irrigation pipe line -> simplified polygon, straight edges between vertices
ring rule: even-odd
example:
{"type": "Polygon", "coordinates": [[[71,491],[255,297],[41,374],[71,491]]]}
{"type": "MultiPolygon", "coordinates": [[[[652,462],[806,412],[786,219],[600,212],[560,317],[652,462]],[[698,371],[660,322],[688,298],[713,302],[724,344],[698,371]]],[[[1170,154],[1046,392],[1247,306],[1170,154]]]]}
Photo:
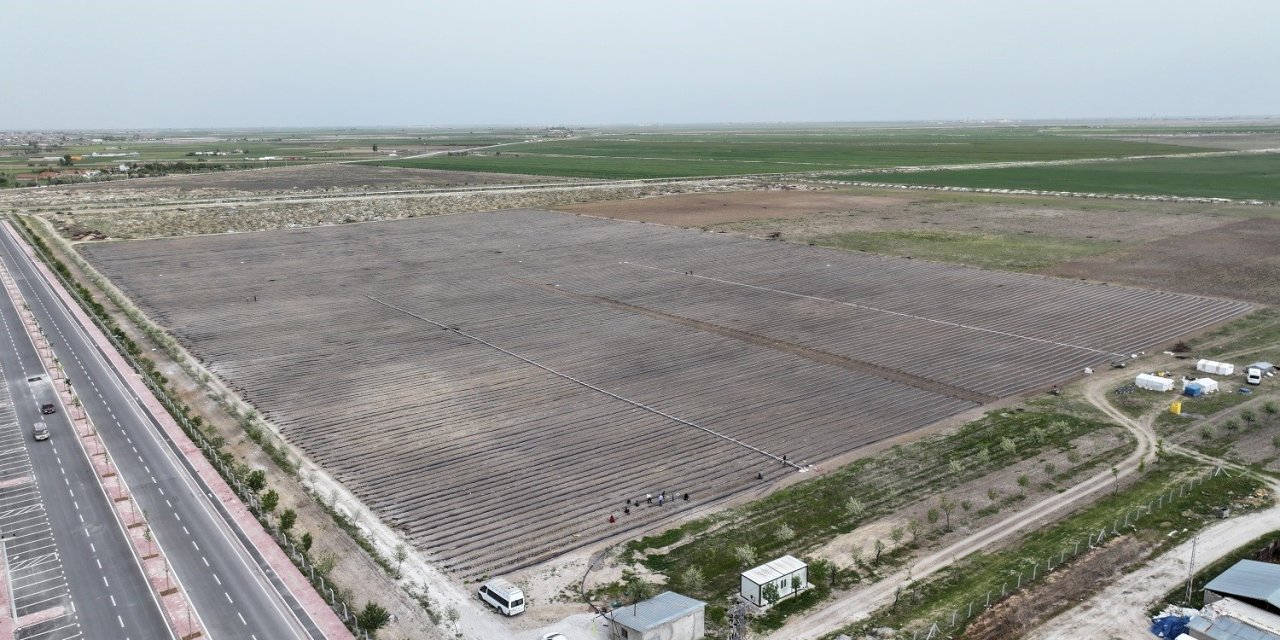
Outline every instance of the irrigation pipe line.
{"type": "Polygon", "coordinates": [[[582,380],[561,372],[459,329],[448,326],[379,299],[371,295],[364,294],[367,299],[404,314],[484,345],[563,379],[675,422],[700,430],[719,438],[762,455],[801,472],[807,471],[807,467],[800,465],[735,438],[698,424],[667,413],[661,410],[627,398],[582,380]]]}
{"type": "Polygon", "coordinates": [[[662,272],[699,278],[709,281],[822,302],[835,304],[958,328],[982,332],[1080,350],[1111,356],[1128,357],[1124,354],[1067,343],[972,325],[943,320],[856,303],[778,289],[774,288],[701,275],[696,275],[671,269],[643,264],[638,262],[622,261],[621,264],[662,272]]]}

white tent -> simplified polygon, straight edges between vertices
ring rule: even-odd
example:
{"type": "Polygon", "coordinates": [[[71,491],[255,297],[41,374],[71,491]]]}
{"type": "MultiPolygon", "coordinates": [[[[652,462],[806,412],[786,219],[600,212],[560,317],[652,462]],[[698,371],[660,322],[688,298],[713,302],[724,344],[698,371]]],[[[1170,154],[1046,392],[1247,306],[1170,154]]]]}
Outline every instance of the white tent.
{"type": "Polygon", "coordinates": [[[1174,382],[1172,379],[1143,373],[1136,376],[1135,383],[1137,387],[1143,389],[1162,392],[1166,392],[1172,390],[1174,386],[1174,382]]]}
{"type": "Polygon", "coordinates": [[[1219,391],[1219,383],[1214,379],[1205,377],[1207,378],[1200,378],[1193,381],[1195,383],[1200,385],[1203,389],[1205,394],[1213,393],[1219,391]]]}
{"type": "Polygon", "coordinates": [[[1234,371],[1234,364],[1220,362],[1204,359],[1200,359],[1196,365],[1196,369],[1202,372],[1219,375],[1233,375],[1234,371]]]}

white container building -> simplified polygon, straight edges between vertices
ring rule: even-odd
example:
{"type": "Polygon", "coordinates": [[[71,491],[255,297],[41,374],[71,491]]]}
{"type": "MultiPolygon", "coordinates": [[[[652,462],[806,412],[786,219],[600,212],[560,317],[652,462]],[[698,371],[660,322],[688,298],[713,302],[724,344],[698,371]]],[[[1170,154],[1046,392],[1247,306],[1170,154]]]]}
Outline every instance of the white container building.
{"type": "Polygon", "coordinates": [[[1203,372],[1218,375],[1233,375],[1234,371],[1234,366],[1233,364],[1214,361],[1206,359],[1200,359],[1196,365],[1196,370],[1203,372]]]}
{"type": "Polygon", "coordinates": [[[807,564],[793,556],[787,555],[762,565],[741,573],[740,597],[753,605],[764,607],[774,603],[766,601],[765,594],[767,586],[772,585],[777,591],[777,600],[785,599],[807,588],[807,564]]]}
{"type": "Polygon", "coordinates": [[[1174,381],[1172,379],[1144,373],[1136,376],[1135,383],[1138,388],[1161,392],[1171,391],[1174,387],[1174,381]]]}

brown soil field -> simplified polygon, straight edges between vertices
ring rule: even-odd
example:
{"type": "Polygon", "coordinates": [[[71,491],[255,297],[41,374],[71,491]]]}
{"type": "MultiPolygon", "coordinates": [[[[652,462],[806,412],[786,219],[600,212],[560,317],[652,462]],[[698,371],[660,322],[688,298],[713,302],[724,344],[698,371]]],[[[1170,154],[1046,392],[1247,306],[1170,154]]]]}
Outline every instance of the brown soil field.
{"type": "Polygon", "coordinates": [[[1063,198],[996,196],[918,192],[908,193],[866,189],[842,190],[821,191],[761,191],[676,195],[618,202],[596,202],[560,207],[556,210],[613,218],[694,227],[716,226],[758,234],[780,232],[783,238],[802,241],[815,236],[856,231],[943,230],[965,232],[1006,232],[1038,234],[1059,237],[1130,241],[1164,237],[1222,223],[1238,213],[1239,208],[1223,207],[1211,210],[1202,205],[1097,202],[1063,198]]]}
{"type": "Polygon", "coordinates": [[[1280,224],[1280,220],[1269,218],[1254,218],[1223,224],[1149,242],[1110,254],[1063,263],[1047,270],[1053,275],[1127,284],[1195,294],[1221,296],[1280,306],[1280,224]]]}
{"type": "Polygon", "coordinates": [[[1068,380],[1119,357],[1165,343],[1248,310],[1242,303],[1038,276],[1014,274],[542,211],[519,210],[257,233],[79,245],[88,258],[222,379],[259,409],[291,443],[335,477],[422,551],[462,578],[505,572],[762,487],[757,472],[775,481],[793,464],[820,463],[990,402],[1068,380]],[[682,499],[622,512],[625,501],[665,491],[682,499]]]}

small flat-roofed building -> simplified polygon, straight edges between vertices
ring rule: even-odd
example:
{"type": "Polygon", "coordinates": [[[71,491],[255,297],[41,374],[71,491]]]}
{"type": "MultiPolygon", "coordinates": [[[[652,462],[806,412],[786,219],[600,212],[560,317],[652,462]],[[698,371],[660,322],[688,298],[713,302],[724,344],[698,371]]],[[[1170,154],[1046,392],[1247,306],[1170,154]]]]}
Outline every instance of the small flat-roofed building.
{"type": "Polygon", "coordinates": [[[1280,640],[1280,616],[1231,598],[1223,598],[1205,606],[1200,615],[1193,616],[1188,623],[1186,634],[1196,640],[1280,640]]]}
{"type": "Polygon", "coordinates": [[[1211,604],[1224,598],[1229,597],[1269,612],[1280,614],[1280,565],[1276,564],[1251,560],[1241,560],[1206,584],[1204,591],[1204,600],[1206,604],[1211,604]]]}
{"type": "Polygon", "coordinates": [[[807,576],[807,564],[793,556],[787,555],[762,565],[741,573],[740,597],[747,602],[757,606],[767,606],[777,601],[792,596],[808,587],[807,576]],[[764,593],[771,584],[777,591],[777,597],[769,602],[764,593]]]}
{"type": "Polygon", "coordinates": [[[610,620],[608,635],[609,640],[699,640],[705,636],[705,603],[671,591],[667,591],[647,600],[609,612],[606,617],[610,620]]]}

